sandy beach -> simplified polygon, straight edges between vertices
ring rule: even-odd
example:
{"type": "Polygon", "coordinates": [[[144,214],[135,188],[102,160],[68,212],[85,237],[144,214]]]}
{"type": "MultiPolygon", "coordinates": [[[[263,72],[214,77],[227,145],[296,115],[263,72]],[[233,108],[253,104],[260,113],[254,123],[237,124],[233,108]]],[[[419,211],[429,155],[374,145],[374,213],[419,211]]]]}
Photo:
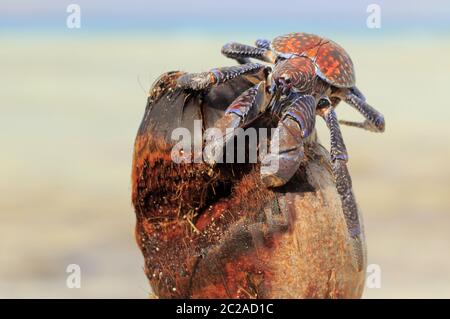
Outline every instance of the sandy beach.
{"type": "MultiPolygon", "coordinates": [[[[222,44],[230,40],[226,37],[166,37],[149,34],[135,37],[104,35],[82,37],[58,35],[41,37],[8,35],[2,38],[0,88],[1,130],[0,177],[0,297],[146,298],[150,290],[142,270],[143,259],[134,241],[134,215],[130,198],[130,177],[133,142],[146,102],[146,91],[159,74],[171,70],[201,71],[213,67],[234,64],[219,54],[222,44]],[[69,289],[66,285],[66,266],[78,263],[82,270],[82,289],[69,289]]],[[[446,94],[450,80],[450,55],[450,39],[445,37],[415,40],[411,37],[393,37],[370,42],[354,36],[336,39],[350,54],[356,67],[357,85],[366,96],[369,103],[385,114],[386,133],[376,134],[346,127],[343,132],[350,155],[350,167],[357,199],[364,216],[370,264],[379,264],[382,272],[381,288],[365,289],[365,298],[420,297],[450,298],[450,127],[448,123],[450,107],[446,94]]],[[[359,119],[358,115],[347,105],[343,104],[337,109],[341,119],[359,119]]],[[[328,145],[328,135],[324,124],[318,121],[319,136],[324,145],[328,145]]],[[[253,39],[243,38],[239,41],[251,43],[253,39]]]]}

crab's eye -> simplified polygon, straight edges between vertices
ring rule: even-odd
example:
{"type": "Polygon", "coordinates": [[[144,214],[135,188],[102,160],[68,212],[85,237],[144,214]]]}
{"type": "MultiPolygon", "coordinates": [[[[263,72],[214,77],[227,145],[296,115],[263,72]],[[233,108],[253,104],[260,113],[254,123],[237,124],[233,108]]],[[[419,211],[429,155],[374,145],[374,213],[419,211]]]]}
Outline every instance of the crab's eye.
{"type": "Polygon", "coordinates": [[[317,108],[322,109],[320,108],[324,108],[329,107],[331,104],[331,102],[329,98],[327,97],[323,97],[318,101],[317,108]]]}

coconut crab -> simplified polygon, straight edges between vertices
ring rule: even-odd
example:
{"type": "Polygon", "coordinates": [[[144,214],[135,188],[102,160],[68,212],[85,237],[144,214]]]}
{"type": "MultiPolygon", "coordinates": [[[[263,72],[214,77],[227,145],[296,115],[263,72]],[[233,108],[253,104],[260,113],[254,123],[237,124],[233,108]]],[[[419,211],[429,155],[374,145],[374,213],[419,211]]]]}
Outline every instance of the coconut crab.
{"type": "MultiPolygon", "coordinates": [[[[266,75],[265,79],[245,91],[228,106],[223,117],[218,120],[214,126],[221,129],[242,127],[262,114],[270,114],[279,118],[278,125],[272,137],[279,139],[279,147],[271,147],[271,152],[261,160],[261,179],[267,187],[276,187],[286,184],[297,170],[304,155],[302,142],[314,131],[316,114],[324,119],[330,131],[331,147],[330,153],[333,171],[336,181],[336,186],[341,199],[348,230],[351,237],[357,240],[361,232],[358,217],[357,207],[352,190],[351,179],[347,169],[348,154],[340,129],[339,123],[364,129],[375,132],[384,132],[385,122],[382,114],[366,103],[364,96],[355,85],[355,74],[353,64],[349,56],[341,46],[334,42],[316,35],[304,33],[291,33],[276,38],[271,42],[267,40],[256,40],[255,47],[237,43],[228,43],[222,47],[222,52],[225,56],[236,60],[240,65],[212,69],[206,72],[185,74],[177,80],[178,86],[187,90],[202,91],[221,84],[236,77],[265,70],[266,75]],[[343,100],[362,114],[365,120],[361,122],[339,121],[334,108],[343,100]],[[273,69],[265,64],[251,62],[250,58],[273,64],[273,69]],[[273,161],[278,161],[277,170],[271,165],[273,161]]],[[[213,165],[222,154],[218,154],[208,160],[213,165]]],[[[212,139],[206,141],[206,145],[213,146],[217,141],[212,139]]],[[[224,135],[225,143],[232,137],[224,135]]]]}

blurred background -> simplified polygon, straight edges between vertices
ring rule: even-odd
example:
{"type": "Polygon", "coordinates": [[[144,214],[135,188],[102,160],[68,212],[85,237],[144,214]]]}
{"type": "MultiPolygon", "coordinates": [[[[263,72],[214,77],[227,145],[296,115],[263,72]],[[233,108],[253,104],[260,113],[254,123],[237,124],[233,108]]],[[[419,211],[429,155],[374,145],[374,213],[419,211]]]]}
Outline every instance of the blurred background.
{"type": "MultiPolygon", "coordinates": [[[[129,297],[146,298],[150,290],[143,272],[143,259],[134,241],[133,231],[135,219],[130,197],[130,177],[133,141],[145,107],[147,90],[159,74],[170,70],[201,71],[214,67],[234,64],[219,53],[224,42],[235,41],[252,44],[256,38],[268,38],[294,31],[315,33],[332,39],[342,45],[352,57],[356,68],[357,84],[372,105],[385,114],[387,126],[385,134],[375,134],[352,128],[344,128],[343,132],[350,155],[350,165],[356,196],[364,216],[370,263],[381,266],[381,288],[365,289],[365,298],[450,298],[450,104],[446,93],[450,84],[450,3],[446,1],[335,1],[213,1],[201,0],[189,2],[180,0],[150,1],[95,1],[82,0],[42,1],[1,0],[0,9],[0,298],[48,297],[77,298],[129,297]],[[81,266],[81,289],[69,289],[66,284],[68,264],[81,266]],[[72,2],[80,7],[80,28],[73,28],[72,11],[67,9],[72,2]],[[371,4],[378,4],[381,20],[373,22],[371,4]]],[[[342,119],[359,119],[354,111],[342,103],[337,112],[342,119]]],[[[327,146],[328,134],[319,121],[320,138],[327,146]]]]}

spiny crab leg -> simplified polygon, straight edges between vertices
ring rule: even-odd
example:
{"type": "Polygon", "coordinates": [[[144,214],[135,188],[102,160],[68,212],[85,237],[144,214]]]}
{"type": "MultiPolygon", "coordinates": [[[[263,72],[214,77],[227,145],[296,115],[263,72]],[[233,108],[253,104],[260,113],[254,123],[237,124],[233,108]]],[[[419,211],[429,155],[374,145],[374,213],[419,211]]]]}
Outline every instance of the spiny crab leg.
{"type": "Polygon", "coordinates": [[[345,102],[354,107],[357,111],[363,115],[366,120],[363,122],[341,121],[339,122],[344,125],[356,127],[368,130],[374,132],[384,132],[385,128],[385,123],[384,116],[379,112],[367,103],[366,103],[364,99],[360,97],[355,93],[348,89],[344,97],[345,102]]]}
{"type": "Polygon", "coordinates": [[[330,131],[331,147],[330,154],[333,173],[336,183],[337,191],[341,198],[343,212],[346,222],[349,235],[352,240],[352,243],[354,251],[354,256],[358,270],[361,271],[365,261],[364,251],[362,246],[361,233],[361,228],[357,206],[352,188],[352,181],[347,166],[348,157],[346,147],[343,140],[336,114],[332,106],[320,112],[320,114],[324,119],[330,131]]]}
{"type": "Polygon", "coordinates": [[[180,77],[177,82],[178,86],[184,89],[189,89],[199,91],[209,88],[215,85],[218,85],[242,75],[247,74],[253,74],[258,72],[269,67],[261,64],[255,63],[246,64],[228,67],[216,68],[206,72],[198,73],[188,73],[180,77]]]}
{"type": "Polygon", "coordinates": [[[256,47],[259,48],[270,50],[270,48],[271,42],[269,40],[265,39],[257,39],[255,42],[256,47]]]}
{"type": "Polygon", "coordinates": [[[254,58],[266,62],[271,63],[275,63],[277,56],[275,52],[269,49],[260,47],[255,47],[243,44],[231,42],[224,45],[221,50],[222,54],[229,58],[236,59],[254,58]]]}

